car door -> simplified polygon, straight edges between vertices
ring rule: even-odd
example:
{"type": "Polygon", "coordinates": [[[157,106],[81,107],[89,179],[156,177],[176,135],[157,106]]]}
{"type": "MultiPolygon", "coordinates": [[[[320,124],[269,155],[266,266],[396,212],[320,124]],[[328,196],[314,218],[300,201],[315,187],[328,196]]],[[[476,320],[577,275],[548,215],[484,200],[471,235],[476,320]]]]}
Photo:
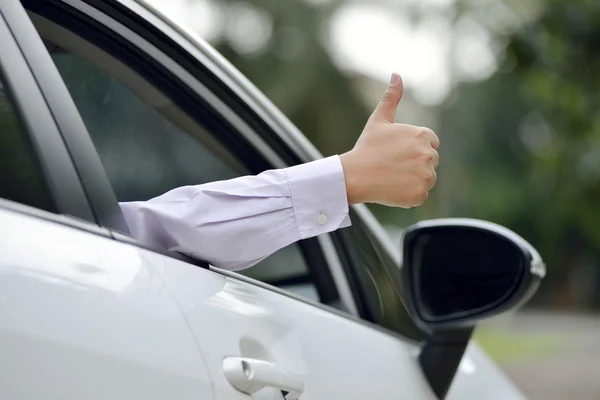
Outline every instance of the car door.
{"type": "MultiPolygon", "coordinates": [[[[96,198],[95,207],[89,200],[89,186],[98,184],[89,173],[87,185],[82,185],[81,174],[73,164],[72,147],[65,146],[68,128],[78,126],[77,113],[40,39],[19,2],[15,0],[2,0],[0,6],[0,161],[0,399],[186,399],[213,398],[212,384],[194,336],[170,291],[153,267],[173,258],[116,241],[109,229],[98,226],[96,216],[102,214],[102,198],[96,198]],[[51,86],[59,102],[50,107],[44,90],[51,86]]],[[[87,137],[84,129],[78,136],[80,148],[85,148],[87,137]]]]}
{"type": "MultiPolygon", "coordinates": [[[[143,20],[123,11],[122,5],[105,1],[99,9],[82,2],[70,1],[56,8],[56,2],[26,2],[29,13],[71,94],[119,200],[143,200],[143,196],[153,196],[175,185],[202,182],[213,177],[223,178],[287,164],[277,147],[264,140],[242,114],[232,109],[217,90],[222,83],[214,75],[203,77],[200,63],[188,65],[191,53],[179,58],[183,49],[163,36],[148,25],[159,19],[150,15],[143,20]],[[159,163],[159,167],[144,161],[144,156],[159,163]]],[[[149,264],[176,300],[199,344],[218,399],[251,398],[236,388],[235,367],[241,365],[267,369],[266,388],[254,397],[275,398],[300,387],[304,398],[363,398],[368,394],[384,398],[400,389],[412,398],[431,399],[432,394],[415,365],[413,357],[416,346],[346,313],[334,310],[336,296],[344,304],[340,293],[322,291],[328,279],[312,280],[317,298],[295,289],[293,279],[283,278],[285,291],[237,274],[164,259],[149,264]],[[229,357],[243,357],[231,359],[231,369],[222,364],[229,357]],[[313,300],[329,303],[332,307],[323,306],[313,300]],[[280,380],[285,376],[292,377],[292,381],[280,380]]],[[[290,253],[301,256],[295,261],[300,267],[330,273],[329,260],[319,242],[314,247],[309,240],[290,253]]],[[[136,247],[140,245],[126,235],[113,233],[115,239],[136,247]]],[[[79,157],[78,168],[85,169],[87,157],[79,157]]],[[[287,263],[275,264],[275,269],[285,270],[291,266],[287,263]]],[[[106,222],[99,222],[104,227],[112,229],[106,222]]]]}
{"type": "Polygon", "coordinates": [[[243,279],[231,273],[214,274],[185,267],[165,271],[165,279],[178,298],[202,347],[215,384],[215,394],[218,399],[248,399],[246,395],[238,392],[232,385],[238,377],[237,373],[245,369],[248,375],[256,374],[255,380],[263,379],[267,387],[297,393],[306,399],[328,399],[332,398],[363,399],[369,396],[380,398],[393,398],[397,396],[418,399],[435,399],[415,364],[414,356],[418,347],[347,315],[304,301],[290,294],[243,279]],[[299,377],[297,382],[286,376],[287,371],[299,377]],[[263,363],[268,363],[268,371],[261,372],[263,363]]]}

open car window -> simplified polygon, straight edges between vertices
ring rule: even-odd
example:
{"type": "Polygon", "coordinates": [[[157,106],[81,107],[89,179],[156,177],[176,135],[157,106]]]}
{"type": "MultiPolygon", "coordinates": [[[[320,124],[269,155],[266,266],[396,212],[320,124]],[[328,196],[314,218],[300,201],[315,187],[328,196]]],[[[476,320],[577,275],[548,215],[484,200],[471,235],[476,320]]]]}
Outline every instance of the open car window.
{"type": "MultiPolygon", "coordinates": [[[[219,139],[221,132],[210,125],[190,116],[156,86],[103,49],[38,14],[29,13],[74,101],[96,148],[117,198],[120,202],[148,200],[176,187],[201,184],[250,174],[252,170],[219,139]]],[[[303,249],[297,242],[277,252],[241,274],[276,286],[314,301],[324,301],[311,275],[303,249]]]]}

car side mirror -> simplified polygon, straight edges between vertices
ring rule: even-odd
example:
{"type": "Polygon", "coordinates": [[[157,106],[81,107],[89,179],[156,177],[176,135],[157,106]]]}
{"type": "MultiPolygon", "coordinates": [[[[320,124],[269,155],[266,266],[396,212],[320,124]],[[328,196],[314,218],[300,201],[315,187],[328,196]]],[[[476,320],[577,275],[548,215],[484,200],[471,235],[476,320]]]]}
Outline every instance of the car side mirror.
{"type": "Polygon", "coordinates": [[[404,230],[402,248],[402,280],[404,288],[406,307],[417,325],[430,334],[430,338],[422,349],[419,360],[426,377],[439,398],[444,398],[449,388],[474,328],[479,321],[523,305],[534,295],[547,270],[539,254],[529,243],[512,231],[499,225],[484,221],[471,219],[439,219],[420,222],[404,230]]]}

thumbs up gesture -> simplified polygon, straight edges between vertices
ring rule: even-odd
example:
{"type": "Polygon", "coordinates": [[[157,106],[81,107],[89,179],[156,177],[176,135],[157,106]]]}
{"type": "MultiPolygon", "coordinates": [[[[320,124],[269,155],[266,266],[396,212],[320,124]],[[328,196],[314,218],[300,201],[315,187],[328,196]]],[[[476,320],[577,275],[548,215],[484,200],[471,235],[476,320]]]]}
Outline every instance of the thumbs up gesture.
{"type": "Polygon", "coordinates": [[[393,74],[388,87],[382,99],[369,119],[361,135],[352,150],[340,156],[344,173],[349,204],[364,203],[371,203],[408,208],[421,205],[428,197],[429,190],[433,188],[436,182],[436,170],[439,160],[438,149],[439,140],[436,134],[430,129],[395,122],[395,114],[403,95],[403,83],[399,74],[393,74]]]}

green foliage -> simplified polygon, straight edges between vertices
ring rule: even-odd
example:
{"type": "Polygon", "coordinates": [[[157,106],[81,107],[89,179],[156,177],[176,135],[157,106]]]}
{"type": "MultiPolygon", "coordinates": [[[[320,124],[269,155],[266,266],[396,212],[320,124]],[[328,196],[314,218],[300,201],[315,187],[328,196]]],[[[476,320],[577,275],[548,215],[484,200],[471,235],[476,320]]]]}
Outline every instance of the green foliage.
{"type": "MultiPolygon", "coordinates": [[[[586,266],[582,262],[585,254],[598,254],[600,250],[600,209],[597,205],[600,200],[600,129],[598,112],[600,79],[596,72],[600,66],[600,7],[597,2],[580,1],[576,2],[549,1],[540,17],[511,37],[506,52],[505,63],[511,66],[506,72],[496,74],[489,82],[477,84],[476,90],[482,90],[496,83],[503,93],[491,92],[485,107],[490,111],[480,128],[485,134],[486,149],[474,148],[469,151],[481,156],[477,163],[467,164],[467,168],[477,167],[469,174],[478,185],[477,191],[488,192],[485,187],[494,186],[501,201],[494,202],[486,194],[474,196],[472,204],[485,200],[474,211],[475,216],[495,220],[519,231],[539,248],[547,261],[551,272],[546,290],[562,291],[566,296],[572,289],[569,278],[586,266]]],[[[468,96],[463,100],[469,102],[468,96]]]]}
{"type": "Polygon", "coordinates": [[[322,39],[324,29],[337,3],[333,2],[327,7],[316,7],[305,1],[287,1],[255,0],[251,1],[227,0],[219,3],[228,14],[227,7],[241,4],[249,4],[257,11],[270,16],[271,28],[269,39],[262,50],[247,55],[236,51],[233,41],[222,38],[214,43],[215,47],[270,98],[308,137],[324,154],[329,155],[349,150],[357,138],[369,114],[361,95],[354,90],[352,80],[346,76],[335,66],[331,56],[324,46],[322,39]]]}

